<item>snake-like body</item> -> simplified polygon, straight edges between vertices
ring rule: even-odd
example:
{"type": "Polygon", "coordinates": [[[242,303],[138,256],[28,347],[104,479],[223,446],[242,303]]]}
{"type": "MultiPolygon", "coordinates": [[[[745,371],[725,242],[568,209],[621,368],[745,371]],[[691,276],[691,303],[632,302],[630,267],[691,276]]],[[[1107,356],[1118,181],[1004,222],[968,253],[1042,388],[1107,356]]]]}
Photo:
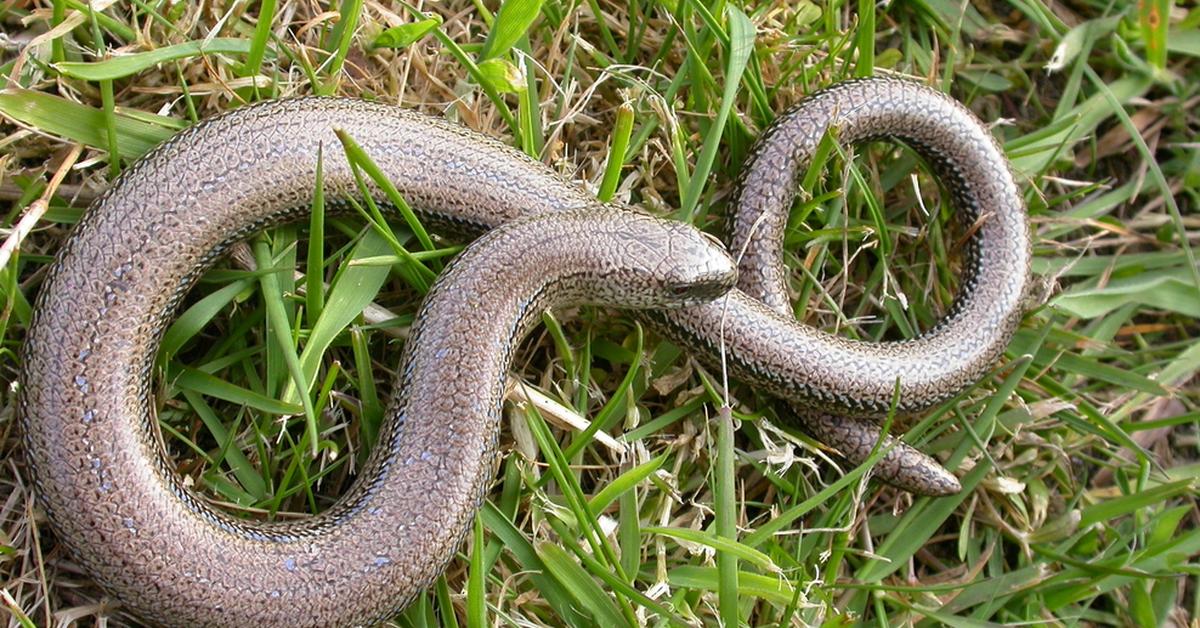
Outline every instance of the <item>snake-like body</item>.
{"type": "MultiPolygon", "coordinates": [[[[1022,200],[999,148],[979,121],[953,100],[913,83],[878,79],[842,84],[813,96],[772,125],[747,166],[734,216],[734,251],[747,250],[741,264],[742,289],[710,303],[733,282],[732,262],[696,230],[605,205],[519,152],[456,125],[386,105],[346,99],[302,98],[251,105],[183,131],[129,168],[84,216],[46,277],[25,345],[19,409],[38,494],[57,533],[96,579],[141,618],[164,625],[349,625],[374,621],[402,607],[440,572],[462,538],[490,478],[503,379],[513,347],[544,306],[585,301],[625,307],[686,306],[650,310],[644,315],[669,337],[709,361],[724,337],[732,375],[805,407],[864,416],[886,412],[897,386],[902,412],[913,412],[948,398],[978,378],[999,355],[1018,321],[1030,257],[1022,200]],[[314,187],[318,153],[324,145],[324,186],[334,200],[356,194],[355,177],[337,147],[336,128],[359,143],[427,223],[467,234],[487,233],[446,270],[425,299],[399,369],[398,390],[370,462],[349,494],[323,515],[288,524],[246,522],[215,511],[188,491],[165,461],[151,403],[151,369],[161,335],[191,283],[232,243],[265,226],[302,216],[314,187]],[[900,343],[855,343],[805,327],[785,314],[780,247],[796,173],[826,129],[836,123],[845,142],[891,136],[910,143],[932,162],[974,229],[956,309],[938,327],[916,340],[900,343]]],[[[958,490],[954,477],[902,442],[879,465],[887,480],[935,495],[958,490]]],[[[809,413],[807,426],[853,461],[867,456],[878,434],[872,423],[809,413]]]]}

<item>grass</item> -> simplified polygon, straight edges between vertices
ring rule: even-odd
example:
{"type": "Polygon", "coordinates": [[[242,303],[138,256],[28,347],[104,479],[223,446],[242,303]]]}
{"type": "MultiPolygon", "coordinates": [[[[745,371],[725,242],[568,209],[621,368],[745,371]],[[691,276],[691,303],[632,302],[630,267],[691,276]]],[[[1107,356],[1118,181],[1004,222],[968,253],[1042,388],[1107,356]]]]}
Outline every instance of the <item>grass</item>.
{"type": "MultiPolygon", "coordinates": [[[[10,384],[20,370],[18,351],[45,268],[90,200],[130,161],[190,122],[253,100],[307,93],[352,95],[402,103],[498,136],[599,192],[718,232],[740,163],[772,115],[818,87],[858,75],[903,74],[945,89],[994,125],[1026,195],[1036,236],[1034,274],[1041,288],[1002,365],[970,391],[903,426],[917,445],[956,470],[966,490],[946,499],[915,498],[863,479],[868,469],[843,469],[806,436],[775,427],[772,401],[735,385],[733,412],[721,411],[720,377],[618,313],[587,308],[551,313],[521,351],[513,376],[535,390],[509,409],[498,476],[468,542],[442,579],[395,620],[396,625],[808,625],[1181,625],[1200,616],[1197,513],[1200,318],[1200,158],[1195,111],[1200,95],[1200,11],[1168,2],[850,3],[512,0],[383,5],[350,0],[323,6],[287,0],[206,7],[153,0],[95,10],[76,0],[0,5],[7,40],[29,45],[0,52],[2,236],[32,230],[0,271],[0,377],[10,384]]],[[[235,513],[280,519],[324,509],[347,487],[378,426],[406,329],[421,294],[458,244],[431,237],[408,216],[387,222],[371,199],[363,200],[359,220],[324,215],[322,200],[310,223],[273,229],[206,275],[165,338],[156,390],[160,422],[178,468],[206,495],[235,513]]],[[[929,328],[953,301],[962,233],[937,186],[912,153],[889,146],[840,147],[831,142],[804,176],[788,237],[798,317],[852,338],[900,339],[929,328]]],[[[0,387],[0,603],[14,625],[130,623],[64,554],[33,502],[14,418],[14,388],[0,387]]],[[[362,178],[386,186],[363,158],[362,178]]]]}

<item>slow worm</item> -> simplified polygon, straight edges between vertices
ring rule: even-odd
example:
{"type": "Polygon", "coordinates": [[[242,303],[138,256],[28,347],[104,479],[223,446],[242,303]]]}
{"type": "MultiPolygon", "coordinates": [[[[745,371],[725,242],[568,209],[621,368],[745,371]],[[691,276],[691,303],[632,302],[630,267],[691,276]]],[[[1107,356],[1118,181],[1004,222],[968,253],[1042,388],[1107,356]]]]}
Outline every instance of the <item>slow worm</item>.
{"type": "MultiPolygon", "coordinates": [[[[582,301],[631,307],[691,304],[719,295],[733,282],[732,263],[695,229],[596,204],[590,195],[517,151],[448,122],[381,104],[345,99],[302,98],[251,105],[185,130],[132,165],[89,210],[61,251],[41,290],[24,349],[19,409],[38,495],[58,535],[97,581],[143,619],[166,625],[346,625],[372,622],[401,608],[439,573],[458,545],[490,478],[506,360],[533,316],[552,303],[582,301]],[[355,138],[429,225],[469,235],[489,232],[448,268],[424,303],[399,371],[400,389],[370,463],[349,494],[320,516],[294,523],[249,523],[213,510],[186,490],[164,459],[151,400],[151,368],[161,335],[186,291],[231,243],[271,224],[299,217],[310,201],[319,146],[336,146],[335,128],[355,138]]],[[[741,288],[716,302],[643,312],[666,336],[711,361],[723,325],[732,375],[800,405],[811,429],[853,461],[867,456],[879,432],[868,422],[837,419],[825,411],[868,417],[886,412],[898,385],[900,412],[915,412],[953,396],[980,376],[1001,353],[1019,318],[1031,247],[1021,198],[1000,149],[980,121],[951,99],[914,83],[877,79],[846,83],[818,93],[776,121],[746,167],[733,217],[733,250],[742,250],[741,288]],[[845,143],[889,136],[907,142],[932,162],[968,223],[979,223],[967,249],[962,290],[952,313],[934,329],[915,340],[897,343],[854,343],[801,325],[786,313],[780,245],[797,172],[831,124],[845,143]]],[[[886,480],[936,495],[957,490],[957,481],[930,459],[900,442],[879,466],[886,480]]],[[[355,182],[343,155],[325,149],[324,183],[333,199],[355,194],[355,182]]]]}

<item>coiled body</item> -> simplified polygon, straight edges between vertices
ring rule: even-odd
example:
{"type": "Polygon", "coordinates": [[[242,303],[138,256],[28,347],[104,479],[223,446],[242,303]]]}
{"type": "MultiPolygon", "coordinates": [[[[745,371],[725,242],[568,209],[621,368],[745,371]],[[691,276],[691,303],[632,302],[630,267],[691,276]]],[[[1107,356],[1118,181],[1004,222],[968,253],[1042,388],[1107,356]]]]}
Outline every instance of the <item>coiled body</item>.
{"type": "MultiPolygon", "coordinates": [[[[512,344],[547,299],[585,300],[633,306],[662,305],[714,296],[733,279],[689,227],[668,248],[671,252],[698,251],[648,268],[626,268],[630,259],[653,257],[673,230],[657,221],[640,237],[620,233],[652,220],[597,205],[589,195],[518,152],[446,122],[387,106],[353,100],[308,98],[254,105],[186,130],[130,168],[92,208],[65,245],[41,292],[26,345],[19,407],[40,498],[60,536],[102,584],[144,618],[165,624],[341,625],[375,619],[411,599],[448,561],[483,491],[491,468],[502,373],[512,344]],[[489,240],[521,243],[507,249],[490,241],[440,279],[424,307],[400,372],[402,395],[356,488],[325,515],[290,525],[253,525],[216,513],[190,495],[163,461],[150,399],[150,370],[159,339],[183,294],[226,245],[264,226],[294,217],[308,205],[321,145],[327,195],[352,195],[355,181],[338,150],[334,129],[344,130],[360,144],[427,222],[474,234],[518,221],[489,240]],[[565,276],[544,276],[550,260],[512,255],[533,248],[572,262],[565,276]],[[580,236],[582,213],[598,216],[602,235],[580,236]],[[464,372],[446,372],[455,353],[479,359],[464,372]],[[615,274],[628,284],[626,296],[595,278],[615,274]],[[593,281],[587,296],[567,287],[574,280],[593,281]],[[535,215],[563,214],[538,229],[535,215]],[[660,274],[703,267],[685,279],[660,274]],[[485,276],[452,270],[485,265],[485,276]],[[501,289],[478,282],[508,276],[501,289]],[[674,302],[662,290],[681,292],[674,302]],[[464,344],[442,346],[444,337],[464,344]]],[[[996,145],[973,117],[952,101],[911,83],[879,80],[853,83],[804,115],[824,115],[821,126],[862,113],[881,116],[865,137],[897,135],[946,156],[940,163],[951,187],[972,218],[987,210],[965,282],[966,294],[950,320],[919,341],[891,344],[854,343],[811,330],[743,292],[733,291],[727,301],[648,314],[668,336],[710,360],[723,327],[734,375],[808,407],[868,414],[886,410],[898,381],[903,411],[916,411],[957,393],[996,359],[1018,319],[1030,248],[1020,200],[996,145]],[[953,137],[907,136],[912,121],[930,115],[930,102],[974,134],[964,151],[991,147],[959,164],[953,137]],[[883,100],[847,101],[865,90],[892,94],[900,105],[924,94],[906,117],[889,117],[883,100]],[[999,193],[983,183],[1002,168],[999,193]],[[1009,269],[989,274],[992,263],[1009,269]]],[[[766,173],[779,167],[775,206],[745,203],[746,211],[785,212],[803,141],[797,147],[756,157],[766,173]]],[[[933,477],[929,461],[910,448],[895,450],[892,466],[932,492],[946,492],[954,476],[933,477]]],[[[874,442],[869,424],[833,422],[827,432],[848,457],[863,456],[874,442]]],[[[791,114],[766,135],[791,142],[791,114]]],[[[781,283],[751,279],[744,285],[763,297],[781,283]]],[[[742,197],[762,183],[752,171],[743,182],[742,197]]],[[[763,235],[782,235],[781,223],[763,235]]]]}
{"type": "MultiPolygon", "coordinates": [[[[776,119],[757,142],[744,167],[731,219],[731,250],[739,257],[739,293],[731,294],[733,312],[751,311],[759,302],[779,317],[742,316],[740,321],[754,321],[726,332],[730,368],[737,376],[792,401],[792,411],[807,430],[857,464],[866,458],[879,438],[874,424],[853,418],[885,415],[898,388],[897,411],[910,414],[946,400],[980,378],[1002,353],[1018,323],[1029,276],[1031,244],[1024,203],[1004,153],[989,132],[970,111],[944,94],[906,80],[870,79],[842,83],[816,93],[776,119]],[[959,294],[950,313],[932,330],[911,341],[883,343],[852,342],[794,323],[787,295],[782,250],[788,213],[797,192],[796,182],[831,126],[843,145],[882,139],[902,140],[927,160],[953,198],[959,222],[976,231],[966,244],[959,294]],[[850,417],[829,414],[849,411],[850,417]]],[[[959,481],[921,452],[889,439],[896,446],[875,466],[877,477],[918,494],[943,495],[959,491],[959,481]]],[[[713,308],[694,308],[664,317],[672,322],[696,316],[680,327],[699,331],[708,323],[701,314],[713,308]]],[[[715,355],[715,346],[696,351],[701,356],[715,355]]]]}
{"type": "MultiPolygon", "coordinates": [[[[404,351],[397,380],[398,397],[389,410],[373,453],[350,492],[321,515],[295,523],[255,523],[237,520],[193,497],[164,462],[161,446],[150,438],[148,399],[137,380],[154,357],[152,345],[134,347],[136,330],[113,328],[102,344],[80,338],[28,355],[25,398],[26,443],[36,463],[36,488],[58,534],[95,578],[140,617],[162,626],[355,626],[378,621],[400,610],[444,569],[471,523],[493,471],[501,403],[514,346],[547,306],[582,303],[627,307],[677,306],[715,298],[732,287],[736,276],[733,263],[720,245],[688,225],[600,206],[522,217],[487,233],[448,267],[427,296],[404,351]]],[[[135,292],[150,273],[133,268],[102,306],[76,301],[82,319],[102,329],[126,316],[145,317],[148,303],[135,292]]],[[[50,340],[41,331],[29,340],[39,346],[50,340]]]]}

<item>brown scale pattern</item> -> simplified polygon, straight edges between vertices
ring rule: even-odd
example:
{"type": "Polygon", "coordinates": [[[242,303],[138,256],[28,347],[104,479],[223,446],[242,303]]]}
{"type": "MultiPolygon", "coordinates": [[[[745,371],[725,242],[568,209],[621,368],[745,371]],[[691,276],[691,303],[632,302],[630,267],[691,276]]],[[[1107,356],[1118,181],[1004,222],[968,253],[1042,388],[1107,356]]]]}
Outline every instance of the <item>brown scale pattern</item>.
{"type": "MultiPolygon", "coordinates": [[[[379,104],[343,99],[304,98],[249,106],[186,130],[133,165],[88,212],[62,250],[43,287],[26,344],[19,410],[39,496],[57,532],[96,579],[143,618],[163,624],[343,625],[378,618],[405,604],[451,557],[491,473],[500,382],[512,344],[535,313],[555,298],[579,300],[578,286],[589,285],[593,302],[646,306],[664,300],[638,291],[663,289],[692,301],[717,295],[733,278],[711,255],[711,238],[627,212],[600,207],[590,195],[519,152],[447,122],[379,104]],[[522,219],[473,246],[440,278],[426,303],[400,370],[401,390],[369,472],[332,510],[301,523],[257,526],[214,512],[183,488],[163,457],[150,401],[150,367],[161,336],[182,295],[229,244],[269,224],[298,217],[309,204],[319,148],[324,147],[325,188],[333,200],[354,193],[355,185],[333,131],[336,127],[354,136],[424,219],[471,236],[527,216],[566,212],[565,217],[522,219]],[[450,373],[439,355],[472,357],[472,374],[450,373]],[[700,275],[669,276],[698,267],[702,250],[708,266],[700,275]]],[[[1022,290],[1029,256],[1021,206],[991,207],[990,201],[1011,203],[1016,190],[995,145],[976,141],[983,128],[952,101],[909,83],[871,80],[832,90],[815,113],[848,110],[845,98],[894,94],[890,107],[908,107],[915,119],[941,113],[958,125],[940,133],[968,132],[967,148],[946,151],[971,181],[994,175],[1013,195],[986,197],[988,187],[967,188],[961,195],[1000,217],[979,230],[975,275],[950,322],[911,344],[876,345],[850,342],[805,327],[737,290],[716,304],[652,312],[662,331],[706,360],[714,356],[722,325],[734,376],[811,407],[869,413],[884,409],[899,376],[905,412],[927,407],[966,386],[999,353],[1016,319],[1007,297],[1022,290]],[[1007,315],[979,317],[996,298],[1007,315]],[[1007,280],[1004,291],[980,279],[1007,280]],[[981,160],[973,151],[991,145],[981,160]]],[[[829,418],[826,434],[849,457],[876,440],[875,427],[829,418]]],[[[793,165],[774,151],[795,113],[768,132],[751,166],[783,168],[787,176],[760,184],[791,187],[793,165]]],[[[918,478],[914,489],[943,492],[935,464],[909,448],[901,464],[881,465],[918,478]]],[[[758,184],[748,171],[742,190],[758,184]]]]}

